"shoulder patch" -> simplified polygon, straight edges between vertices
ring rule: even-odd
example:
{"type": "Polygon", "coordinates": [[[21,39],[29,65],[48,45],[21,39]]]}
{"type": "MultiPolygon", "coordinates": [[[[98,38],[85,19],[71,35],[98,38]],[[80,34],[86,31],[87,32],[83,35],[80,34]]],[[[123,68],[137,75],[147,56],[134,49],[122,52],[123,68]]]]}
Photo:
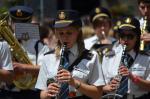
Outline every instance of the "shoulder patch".
{"type": "Polygon", "coordinates": [[[89,51],[91,50],[86,50],[84,51],[82,57],[83,55],[83,59],[91,60],[93,56],[93,54],[89,51]]]}

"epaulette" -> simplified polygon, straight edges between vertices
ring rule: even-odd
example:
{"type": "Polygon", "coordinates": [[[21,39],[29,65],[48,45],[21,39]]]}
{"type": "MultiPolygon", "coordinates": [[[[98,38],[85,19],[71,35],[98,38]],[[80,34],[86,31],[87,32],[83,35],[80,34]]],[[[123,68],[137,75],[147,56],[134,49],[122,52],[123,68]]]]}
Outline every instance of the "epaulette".
{"type": "Polygon", "coordinates": [[[44,52],[44,56],[49,54],[53,54],[55,51],[55,49],[53,49],[49,51],[45,53],[44,52]]]}
{"type": "Polygon", "coordinates": [[[146,51],[139,51],[139,53],[143,55],[150,56],[150,50],[146,51]]]}

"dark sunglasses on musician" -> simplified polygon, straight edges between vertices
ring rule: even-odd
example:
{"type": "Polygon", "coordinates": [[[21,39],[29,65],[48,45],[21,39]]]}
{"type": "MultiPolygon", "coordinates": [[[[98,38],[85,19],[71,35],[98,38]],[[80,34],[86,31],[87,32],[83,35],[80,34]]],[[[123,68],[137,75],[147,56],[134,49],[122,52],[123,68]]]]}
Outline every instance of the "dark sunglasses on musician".
{"type": "Polygon", "coordinates": [[[136,35],[130,34],[122,34],[121,33],[120,38],[130,40],[134,39],[136,35]]]}
{"type": "Polygon", "coordinates": [[[134,31],[121,31],[120,36],[119,34],[120,38],[130,40],[134,39],[136,37],[135,33],[132,32],[134,31]]]}

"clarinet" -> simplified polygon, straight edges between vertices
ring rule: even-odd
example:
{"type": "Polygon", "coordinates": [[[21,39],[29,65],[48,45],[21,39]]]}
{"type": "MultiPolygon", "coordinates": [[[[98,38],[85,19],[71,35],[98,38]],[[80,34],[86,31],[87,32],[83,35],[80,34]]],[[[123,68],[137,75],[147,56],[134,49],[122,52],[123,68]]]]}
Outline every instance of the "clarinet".
{"type": "MultiPolygon", "coordinates": [[[[67,68],[64,64],[65,60],[65,57],[67,53],[68,48],[67,50],[67,43],[64,43],[62,47],[62,51],[60,57],[60,62],[58,70],[63,69],[67,69],[67,68]]],[[[48,85],[49,84],[55,82],[59,84],[61,87],[61,83],[57,81],[58,80],[54,77],[55,78],[51,78],[47,80],[47,87],[48,85]]],[[[52,99],[60,99],[58,98],[60,97],[58,93],[55,97],[52,97],[52,99]]],[[[67,64],[66,63],[66,65],[67,65],[67,64]]]]}
{"type": "MultiPolygon", "coordinates": [[[[118,89],[120,86],[120,84],[119,84],[114,92],[116,93],[110,93],[103,96],[101,97],[105,99],[110,99],[108,98],[112,99],[113,96],[113,99],[116,99],[116,97],[122,98],[122,95],[117,94],[118,89]]],[[[122,44],[123,48],[122,55],[119,66],[126,65],[123,63],[124,57],[125,59],[126,47],[127,47],[125,43],[123,46],[122,44]]],[[[118,80],[119,82],[120,83],[122,79],[122,74],[121,76],[118,72],[118,76],[117,74],[114,78],[118,80]]]]}
{"type": "MultiPolygon", "coordinates": [[[[68,52],[67,43],[65,41],[63,44],[62,51],[60,57],[60,62],[58,70],[63,69],[67,69],[68,64],[65,64],[66,60],[65,56],[69,53],[68,52]]],[[[55,99],[60,99],[60,98],[59,94],[57,94],[55,99]]],[[[57,82],[61,87],[61,83],[57,81],[57,82]]]]}
{"type": "Polygon", "coordinates": [[[66,69],[68,68],[65,66],[69,64],[65,64],[64,66],[65,58],[66,54],[68,54],[67,51],[68,53],[67,44],[68,43],[64,43],[63,45],[61,54],[60,59],[59,69],[63,69],[61,68],[66,69]]]}
{"type": "MultiPolygon", "coordinates": [[[[115,91],[115,95],[113,99],[116,99],[116,96],[122,98],[122,95],[117,94],[118,89],[120,86],[120,85],[122,78],[122,74],[121,76],[119,72],[117,76],[114,77],[119,81],[119,85],[118,85],[116,90],[115,91]]],[[[123,46],[122,44],[123,48],[121,60],[119,66],[124,66],[125,65],[123,61],[124,61],[126,51],[126,47],[127,47],[125,43],[123,46]]]]}

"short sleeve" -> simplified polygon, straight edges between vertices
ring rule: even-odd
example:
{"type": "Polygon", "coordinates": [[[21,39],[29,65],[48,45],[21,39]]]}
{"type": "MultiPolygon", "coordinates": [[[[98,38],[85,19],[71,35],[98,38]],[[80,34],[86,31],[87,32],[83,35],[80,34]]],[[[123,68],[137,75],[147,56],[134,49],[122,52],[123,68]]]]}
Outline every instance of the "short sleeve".
{"type": "Polygon", "coordinates": [[[40,68],[39,74],[37,80],[35,87],[36,88],[42,90],[46,90],[47,88],[47,83],[46,85],[47,81],[47,75],[46,71],[47,69],[45,64],[43,63],[45,62],[43,62],[40,68]]]}
{"type": "Polygon", "coordinates": [[[92,69],[90,73],[89,79],[89,83],[95,85],[96,86],[100,86],[105,85],[103,76],[101,66],[101,62],[100,64],[98,56],[95,51],[94,59],[92,59],[93,63],[92,65],[94,65],[90,67],[92,67],[92,69]]]}
{"type": "Polygon", "coordinates": [[[0,64],[1,68],[7,70],[13,70],[12,62],[11,53],[9,48],[7,42],[0,42],[0,61],[1,59],[0,64]]]}

